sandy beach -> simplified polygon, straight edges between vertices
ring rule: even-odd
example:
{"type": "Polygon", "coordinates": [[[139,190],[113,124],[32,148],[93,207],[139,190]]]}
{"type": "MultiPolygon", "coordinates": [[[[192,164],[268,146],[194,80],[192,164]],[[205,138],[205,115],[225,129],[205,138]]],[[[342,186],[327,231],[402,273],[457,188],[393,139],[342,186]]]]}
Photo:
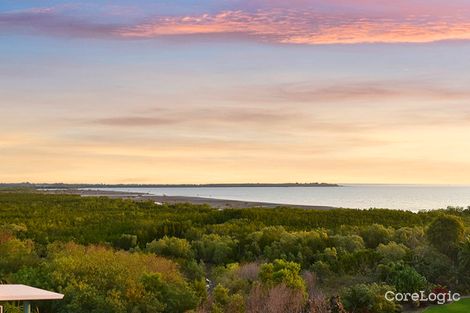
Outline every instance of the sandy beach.
{"type": "Polygon", "coordinates": [[[159,203],[165,204],[188,203],[200,205],[206,204],[212,207],[221,209],[238,208],[246,208],[261,207],[265,208],[286,207],[306,209],[324,210],[333,209],[335,207],[323,206],[297,205],[273,203],[261,202],[243,201],[220,199],[197,197],[171,196],[160,196],[142,193],[108,191],[96,190],[68,189],[54,190],[41,190],[45,193],[60,194],[68,194],[79,195],[83,197],[91,197],[89,196],[99,197],[103,196],[112,198],[131,199],[137,201],[146,201],[150,200],[159,203]]]}

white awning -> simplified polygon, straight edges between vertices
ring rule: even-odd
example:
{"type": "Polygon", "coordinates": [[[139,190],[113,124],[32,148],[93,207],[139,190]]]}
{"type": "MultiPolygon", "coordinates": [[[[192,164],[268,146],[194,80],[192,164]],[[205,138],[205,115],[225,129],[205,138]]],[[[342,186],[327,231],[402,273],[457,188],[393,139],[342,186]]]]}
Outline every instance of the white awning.
{"type": "Polygon", "coordinates": [[[29,286],[17,284],[0,284],[0,301],[19,301],[42,300],[57,300],[62,299],[65,295],[29,286]]]}

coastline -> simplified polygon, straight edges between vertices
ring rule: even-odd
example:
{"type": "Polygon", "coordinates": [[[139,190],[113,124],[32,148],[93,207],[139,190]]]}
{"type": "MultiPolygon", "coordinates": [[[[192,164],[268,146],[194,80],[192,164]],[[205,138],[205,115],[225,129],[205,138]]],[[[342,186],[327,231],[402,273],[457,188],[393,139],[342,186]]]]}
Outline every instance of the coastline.
{"type": "Polygon", "coordinates": [[[147,193],[131,192],[121,192],[113,191],[93,190],[71,189],[39,189],[38,191],[48,194],[63,194],[78,195],[84,197],[104,197],[124,199],[130,199],[136,201],[153,201],[157,203],[168,204],[188,203],[198,205],[208,205],[214,208],[223,209],[228,209],[232,208],[236,209],[257,207],[264,208],[269,208],[284,207],[305,209],[312,210],[328,210],[335,209],[335,207],[326,206],[304,205],[285,204],[264,202],[248,201],[232,200],[211,198],[178,196],[166,196],[152,195],[147,193]]]}

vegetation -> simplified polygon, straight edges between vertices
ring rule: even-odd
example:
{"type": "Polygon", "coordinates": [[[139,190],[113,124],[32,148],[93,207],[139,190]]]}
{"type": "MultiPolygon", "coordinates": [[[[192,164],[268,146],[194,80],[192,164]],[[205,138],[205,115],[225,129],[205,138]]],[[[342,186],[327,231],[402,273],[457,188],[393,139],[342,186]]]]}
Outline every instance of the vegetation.
{"type": "MultiPolygon", "coordinates": [[[[470,209],[451,209],[417,213],[379,209],[363,210],[342,209],[319,211],[287,208],[265,209],[260,208],[220,210],[191,204],[163,205],[128,200],[67,195],[47,195],[28,190],[15,191],[9,189],[0,192],[0,279],[5,283],[21,283],[65,293],[64,301],[35,303],[40,312],[94,313],[123,312],[200,312],[259,313],[308,312],[400,312],[401,305],[384,299],[385,291],[412,292],[440,287],[467,295],[470,291],[470,236],[470,209]]],[[[17,312],[18,308],[14,302],[6,306],[7,312],[17,312]]]]}

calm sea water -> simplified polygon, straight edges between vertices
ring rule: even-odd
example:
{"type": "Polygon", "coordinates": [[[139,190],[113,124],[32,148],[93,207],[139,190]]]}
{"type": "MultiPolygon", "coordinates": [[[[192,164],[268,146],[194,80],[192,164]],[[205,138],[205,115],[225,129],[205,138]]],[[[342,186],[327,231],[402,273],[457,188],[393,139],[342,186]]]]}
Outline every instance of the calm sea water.
{"type": "Polygon", "coordinates": [[[341,187],[228,187],[206,188],[103,188],[107,190],[142,192],[156,195],[201,197],[234,200],[279,203],[283,204],[316,205],[350,208],[385,208],[417,211],[424,209],[432,209],[445,208],[449,206],[458,206],[465,207],[470,206],[470,186],[442,186],[420,185],[359,185],[345,185],[341,187]]]}

